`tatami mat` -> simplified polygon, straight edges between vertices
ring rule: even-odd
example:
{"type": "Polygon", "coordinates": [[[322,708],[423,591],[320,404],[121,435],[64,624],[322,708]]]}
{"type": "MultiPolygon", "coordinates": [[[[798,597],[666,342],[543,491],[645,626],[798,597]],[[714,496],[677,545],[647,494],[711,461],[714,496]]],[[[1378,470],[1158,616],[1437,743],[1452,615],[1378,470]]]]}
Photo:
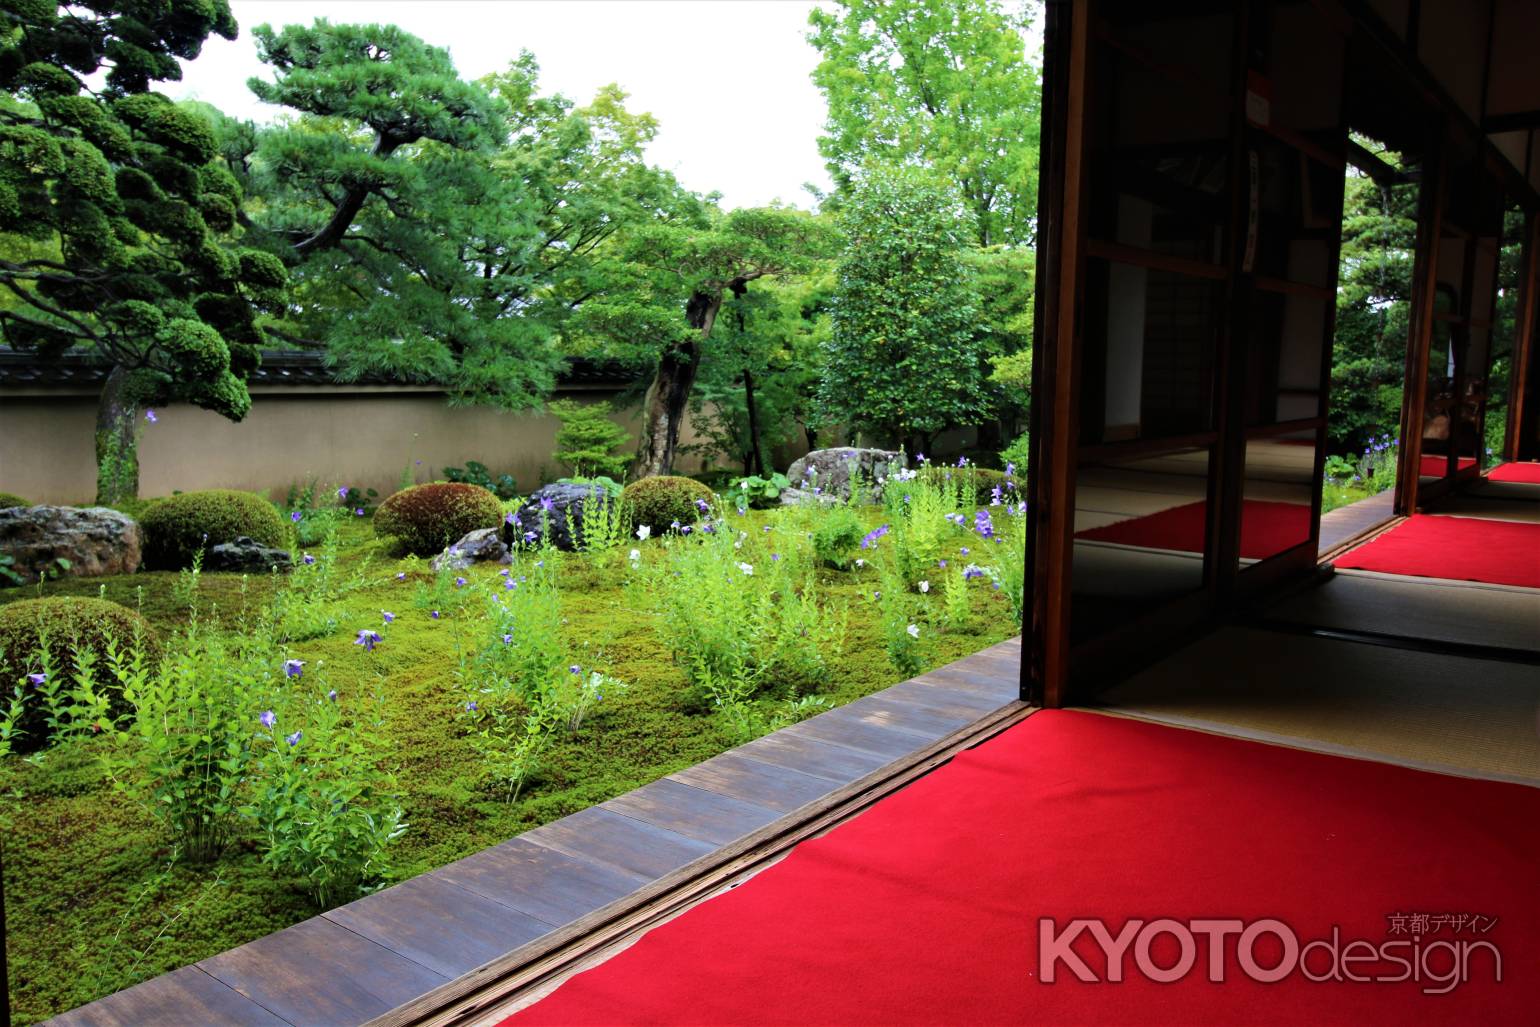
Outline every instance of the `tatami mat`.
{"type": "Polygon", "coordinates": [[[1540,523],[1540,502],[1509,498],[1499,498],[1491,496],[1457,495],[1441,501],[1429,508],[1430,513],[1482,519],[1501,520],[1528,523],[1540,523]]]}
{"type": "Polygon", "coordinates": [[[1101,694],[1097,703],[1115,713],[1321,751],[1358,756],[1459,775],[1514,781],[1540,786],[1540,672],[1532,665],[1451,656],[1248,628],[1224,628],[1101,694]]]}
{"type": "Polygon", "coordinates": [[[1289,597],[1264,612],[1265,618],[1325,628],[1540,652],[1540,593],[1526,589],[1506,587],[1483,587],[1474,583],[1409,581],[1344,572],[1319,585],[1289,597]]]}

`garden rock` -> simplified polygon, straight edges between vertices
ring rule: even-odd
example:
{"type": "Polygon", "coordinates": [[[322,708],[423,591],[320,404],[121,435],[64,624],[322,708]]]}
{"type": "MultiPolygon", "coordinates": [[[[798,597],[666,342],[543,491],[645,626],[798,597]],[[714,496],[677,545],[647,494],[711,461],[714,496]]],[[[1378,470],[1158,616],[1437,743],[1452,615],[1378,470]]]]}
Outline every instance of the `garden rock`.
{"type": "Polygon", "coordinates": [[[811,489],[789,488],[781,490],[779,499],[780,503],[787,506],[811,502],[826,504],[835,504],[841,501],[838,495],[821,491],[815,494],[811,489]]]}
{"type": "Polygon", "coordinates": [[[141,563],[142,533],[138,523],[121,512],[104,507],[79,508],[43,505],[0,510],[0,553],[12,557],[12,571],[32,582],[41,576],[97,576],[135,572],[141,563]]]}
{"type": "Polygon", "coordinates": [[[793,463],[786,473],[794,488],[782,492],[783,502],[797,502],[798,498],[786,499],[788,493],[809,492],[816,486],[818,498],[831,497],[841,500],[849,499],[851,491],[850,482],[851,468],[855,467],[868,487],[873,500],[881,499],[881,486],[877,481],[906,466],[903,452],[866,448],[842,447],[811,451],[793,463]]]}
{"type": "Polygon", "coordinates": [[[202,568],[210,571],[267,573],[274,569],[287,570],[293,565],[289,551],[264,545],[247,536],[239,536],[232,542],[218,544],[209,549],[202,568]]]}
{"type": "Polygon", "coordinates": [[[512,562],[508,547],[500,536],[500,528],[485,528],[471,531],[430,562],[435,572],[445,569],[463,570],[481,562],[493,562],[507,564],[512,562]]]}
{"type": "Polygon", "coordinates": [[[605,502],[611,501],[608,492],[600,486],[575,484],[557,483],[545,486],[533,493],[517,513],[519,523],[513,527],[513,536],[520,541],[526,541],[525,533],[541,531],[543,515],[546,519],[550,543],[562,551],[573,551],[577,548],[574,533],[581,535],[582,529],[583,506],[588,497],[596,495],[605,502]]]}

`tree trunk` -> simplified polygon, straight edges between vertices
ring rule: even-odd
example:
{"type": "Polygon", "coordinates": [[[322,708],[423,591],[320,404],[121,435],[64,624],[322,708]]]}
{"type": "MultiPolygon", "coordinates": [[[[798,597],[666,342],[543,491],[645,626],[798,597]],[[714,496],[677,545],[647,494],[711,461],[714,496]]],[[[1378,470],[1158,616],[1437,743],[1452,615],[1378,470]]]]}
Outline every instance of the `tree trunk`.
{"type": "Polygon", "coordinates": [[[722,302],[721,296],[698,292],[692,295],[686,306],[686,322],[699,333],[695,338],[672,347],[662,355],[654,380],[648,389],[644,403],[644,419],[632,475],[636,478],[670,474],[688,400],[699,369],[702,344],[709,335],[722,302]]]}
{"type": "Polygon", "coordinates": [[[137,498],[139,485],[139,466],[137,452],[137,435],[140,410],[139,402],[130,389],[130,375],[122,366],[115,366],[110,373],[100,394],[95,437],[98,477],[96,501],[97,505],[114,505],[124,500],[137,498]]]}
{"type": "Polygon", "coordinates": [[[744,373],[745,397],[751,457],[753,468],[749,473],[765,476],[766,471],[761,449],[758,425],[758,419],[751,372],[745,368],[744,373]]]}

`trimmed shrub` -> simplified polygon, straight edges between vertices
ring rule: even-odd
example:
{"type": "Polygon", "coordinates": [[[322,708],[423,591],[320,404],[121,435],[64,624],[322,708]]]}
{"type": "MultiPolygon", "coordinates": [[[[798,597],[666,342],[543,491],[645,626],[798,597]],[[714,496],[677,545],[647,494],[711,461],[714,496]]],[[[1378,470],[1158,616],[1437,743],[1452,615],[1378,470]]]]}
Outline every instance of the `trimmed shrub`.
{"type": "Polygon", "coordinates": [[[711,489],[694,479],[678,476],[652,476],[632,483],[624,488],[623,499],[632,511],[633,522],[639,527],[645,525],[660,534],[668,529],[675,520],[682,524],[692,524],[703,515],[698,502],[710,504],[716,499],[711,489]]]}
{"type": "Polygon", "coordinates": [[[23,688],[24,709],[16,725],[23,735],[13,743],[17,752],[32,752],[48,744],[46,713],[39,689],[24,681],[25,675],[41,669],[41,637],[47,635],[49,660],[54,676],[53,687],[68,690],[68,678],[76,671],[76,652],[90,651],[97,656],[95,682],[108,699],[110,716],[118,717],[130,712],[106,670],[107,641],[115,643],[121,653],[136,646],[152,664],[159,659],[161,649],[157,633],[137,612],[110,601],[89,597],[62,596],[21,600],[0,607],[0,694],[9,695],[19,682],[23,688]]]}
{"type": "Polygon", "coordinates": [[[15,507],[30,507],[32,504],[27,500],[14,494],[0,492],[0,509],[7,509],[15,507]]]}
{"type": "Polygon", "coordinates": [[[272,504],[256,494],[234,490],[217,489],[179,494],[155,500],[145,507],[139,518],[144,535],[144,566],[150,569],[179,569],[191,565],[196,554],[213,546],[234,541],[237,537],[246,536],[266,546],[281,547],[287,542],[283,519],[272,504]]]}
{"type": "Polygon", "coordinates": [[[395,539],[407,552],[422,556],[436,554],[474,530],[497,527],[503,519],[502,504],[494,494],[481,486],[465,483],[431,483],[411,487],[391,495],[381,505],[373,520],[376,535],[395,539]]]}

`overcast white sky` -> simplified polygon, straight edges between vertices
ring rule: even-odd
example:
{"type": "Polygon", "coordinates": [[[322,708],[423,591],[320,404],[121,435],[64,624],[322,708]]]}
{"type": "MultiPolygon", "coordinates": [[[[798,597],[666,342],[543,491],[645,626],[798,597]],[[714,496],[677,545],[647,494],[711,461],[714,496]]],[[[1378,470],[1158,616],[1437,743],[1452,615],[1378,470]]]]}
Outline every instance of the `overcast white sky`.
{"type": "Polygon", "coordinates": [[[309,23],[320,16],[335,22],[394,23],[429,42],[449,50],[462,77],[473,78],[505,67],[521,48],[533,51],[540,65],[542,93],[560,92],[582,104],[601,86],[615,81],[632,95],[627,106],[657,116],[661,129],[649,152],[652,162],[674,171],[689,189],[722,192],[724,207],[763,205],[777,198],[806,208],[813,201],[801,187],[806,181],[828,189],[829,180],[815,145],[826,112],[822,97],[809,78],[818,56],[805,39],[808,11],[816,4],[804,0],[293,0],[231,0],[242,33],[234,43],[212,36],[198,59],[184,63],[184,80],[160,87],[175,99],[198,98],[236,117],[270,121],[278,109],[259,103],[245,85],[247,78],[269,71],[257,60],[251,29],[261,24],[309,23]]]}

